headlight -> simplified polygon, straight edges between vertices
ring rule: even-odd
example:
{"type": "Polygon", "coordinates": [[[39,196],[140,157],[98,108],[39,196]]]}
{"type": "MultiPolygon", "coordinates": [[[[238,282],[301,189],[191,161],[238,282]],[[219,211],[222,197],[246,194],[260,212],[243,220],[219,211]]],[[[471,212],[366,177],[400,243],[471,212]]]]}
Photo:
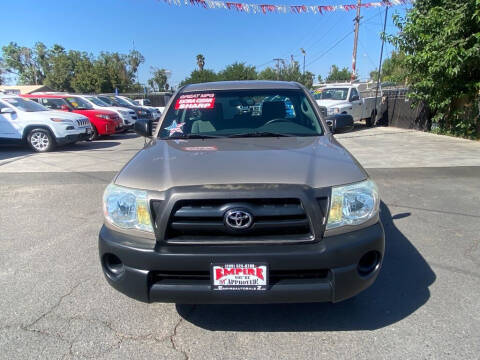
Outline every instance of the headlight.
{"type": "Polygon", "coordinates": [[[96,116],[99,118],[106,119],[104,120],[109,120],[111,119],[109,115],[103,114],[97,114],[96,116]]]}
{"type": "Polygon", "coordinates": [[[375,216],[378,213],[380,200],[379,199],[378,189],[375,183],[371,180],[367,180],[361,182],[343,186],[333,187],[327,225],[327,230],[347,225],[358,225],[363,223],[375,216]]]}
{"type": "Polygon", "coordinates": [[[152,226],[146,191],[132,189],[110,184],[105,190],[103,198],[103,206],[105,219],[110,223],[124,229],[134,229],[153,232],[153,228],[152,226]]]}
{"type": "Polygon", "coordinates": [[[340,112],[340,109],[338,108],[328,108],[327,110],[327,114],[330,115],[336,114],[340,112]]]}
{"type": "Polygon", "coordinates": [[[73,124],[73,121],[68,119],[60,118],[50,118],[51,121],[59,123],[72,124],[73,124]]]}

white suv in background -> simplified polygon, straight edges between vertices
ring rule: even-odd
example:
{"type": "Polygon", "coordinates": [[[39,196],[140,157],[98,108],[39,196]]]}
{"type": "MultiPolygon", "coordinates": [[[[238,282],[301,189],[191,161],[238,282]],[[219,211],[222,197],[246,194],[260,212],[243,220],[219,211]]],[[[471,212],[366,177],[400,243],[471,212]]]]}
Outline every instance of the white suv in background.
{"type": "Polygon", "coordinates": [[[58,111],[52,111],[45,107],[31,100],[12,95],[4,95],[0,94],[0,144],[17,143],[26,142],[36,152],[45,152],[53,150],[58,145],[63,145],[83,140],[87,140],[92,133],[92,129],[89,119],[83,115],[58,111]]]}
{"type": "Polygon", "coordinates": [[[113,111],[118,114],[121,119],[122,119],[125,130],[131,129],[137,120],[137,116],[134,110],[124,107],[112,106],[106,103],[99,98],[93,95],[80,95],[74,94],[77,96],[88,102],[94,109],[107,109],[113,111]]]}

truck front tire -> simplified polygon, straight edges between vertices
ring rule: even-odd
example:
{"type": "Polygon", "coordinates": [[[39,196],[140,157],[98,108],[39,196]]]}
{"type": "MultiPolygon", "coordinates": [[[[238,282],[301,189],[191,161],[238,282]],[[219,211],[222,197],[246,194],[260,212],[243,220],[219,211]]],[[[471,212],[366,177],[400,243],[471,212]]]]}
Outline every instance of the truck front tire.
{"type": "Polygon", "coordinates": [[[55,146],[55,142],[53,137],[49,130],[41,128],[35,128],[30,131],[27,137],[27,142],[31,149],[36,152],[45,152],[52,151],[55,146]]]}
{"type": "Polygon", "coordinates": [[[372,111],[370,118],[367,118],[366,121],[366,125],[367,127],[371,127],[375,125],[374,124],[376,116],[376,112],[374,111],[372,111]]]}

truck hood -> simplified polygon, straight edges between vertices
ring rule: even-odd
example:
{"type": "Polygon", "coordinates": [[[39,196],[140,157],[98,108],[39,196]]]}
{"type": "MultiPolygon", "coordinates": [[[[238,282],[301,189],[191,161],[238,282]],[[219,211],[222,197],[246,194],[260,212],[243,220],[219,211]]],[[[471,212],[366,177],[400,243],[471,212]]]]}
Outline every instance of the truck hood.
{"type": "Polygon", "coordinates": [[[366,179],[367,174],[352,156],[330,135],[316,137],[252,138],[234,138],[178,140],[154,140],[136,155],[122,170],[115,179],[116,184],[127,187],[156,191],[163,191],[172,187],[181,186],[232,184],[300,184],[316,188],[357,182],[366,179]]]}
{"type": "Polygon", "coordinates": [[[337,105],[342,105],[348,103],[348,101],[346,100],[335,100],[323,99],[319,99],[321,100],[316,100],[316,101],[319,106],[323,106],[328,108],[333,107],[337,105]]]}

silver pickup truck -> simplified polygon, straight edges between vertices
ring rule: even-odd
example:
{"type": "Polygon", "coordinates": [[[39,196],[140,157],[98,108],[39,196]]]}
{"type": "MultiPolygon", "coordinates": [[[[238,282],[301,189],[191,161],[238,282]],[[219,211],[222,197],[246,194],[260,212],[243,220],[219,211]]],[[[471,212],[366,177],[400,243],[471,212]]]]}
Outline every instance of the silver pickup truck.
{"type": "Polygon", "coordinates": [[[337,84],[327,84],[322,87],[318,88],[314,91],[314,98],[321,109],[326,116],[341,114],[351,115],[355,121],[365,120],[368,127],[373,126],[377,117],[380,113],[381,103],[381,92],[379,92],[375,98],[375,89],[364,83],[341,83],[337,84]]]}
{"type": "Polygon", "coordinates": [[[146,302],[205,303],[266,303],[340,301],[356,295],[371,285],[379,274],[384,254],[384,233],[379,214],[380,199],[377,187],[357,161],[334,138],[310,92],[299,83],[268,81],[234,81],[188,85],[179,89],[166,108],[153,134],[151,120],[139,120],[134,124],[137,133],[149,139],[145,147],[130,160],[105,190],[103,201],[104,223],[99,234],[99,254],[103,272],[109,284],[130,297],[146,302]]]}

